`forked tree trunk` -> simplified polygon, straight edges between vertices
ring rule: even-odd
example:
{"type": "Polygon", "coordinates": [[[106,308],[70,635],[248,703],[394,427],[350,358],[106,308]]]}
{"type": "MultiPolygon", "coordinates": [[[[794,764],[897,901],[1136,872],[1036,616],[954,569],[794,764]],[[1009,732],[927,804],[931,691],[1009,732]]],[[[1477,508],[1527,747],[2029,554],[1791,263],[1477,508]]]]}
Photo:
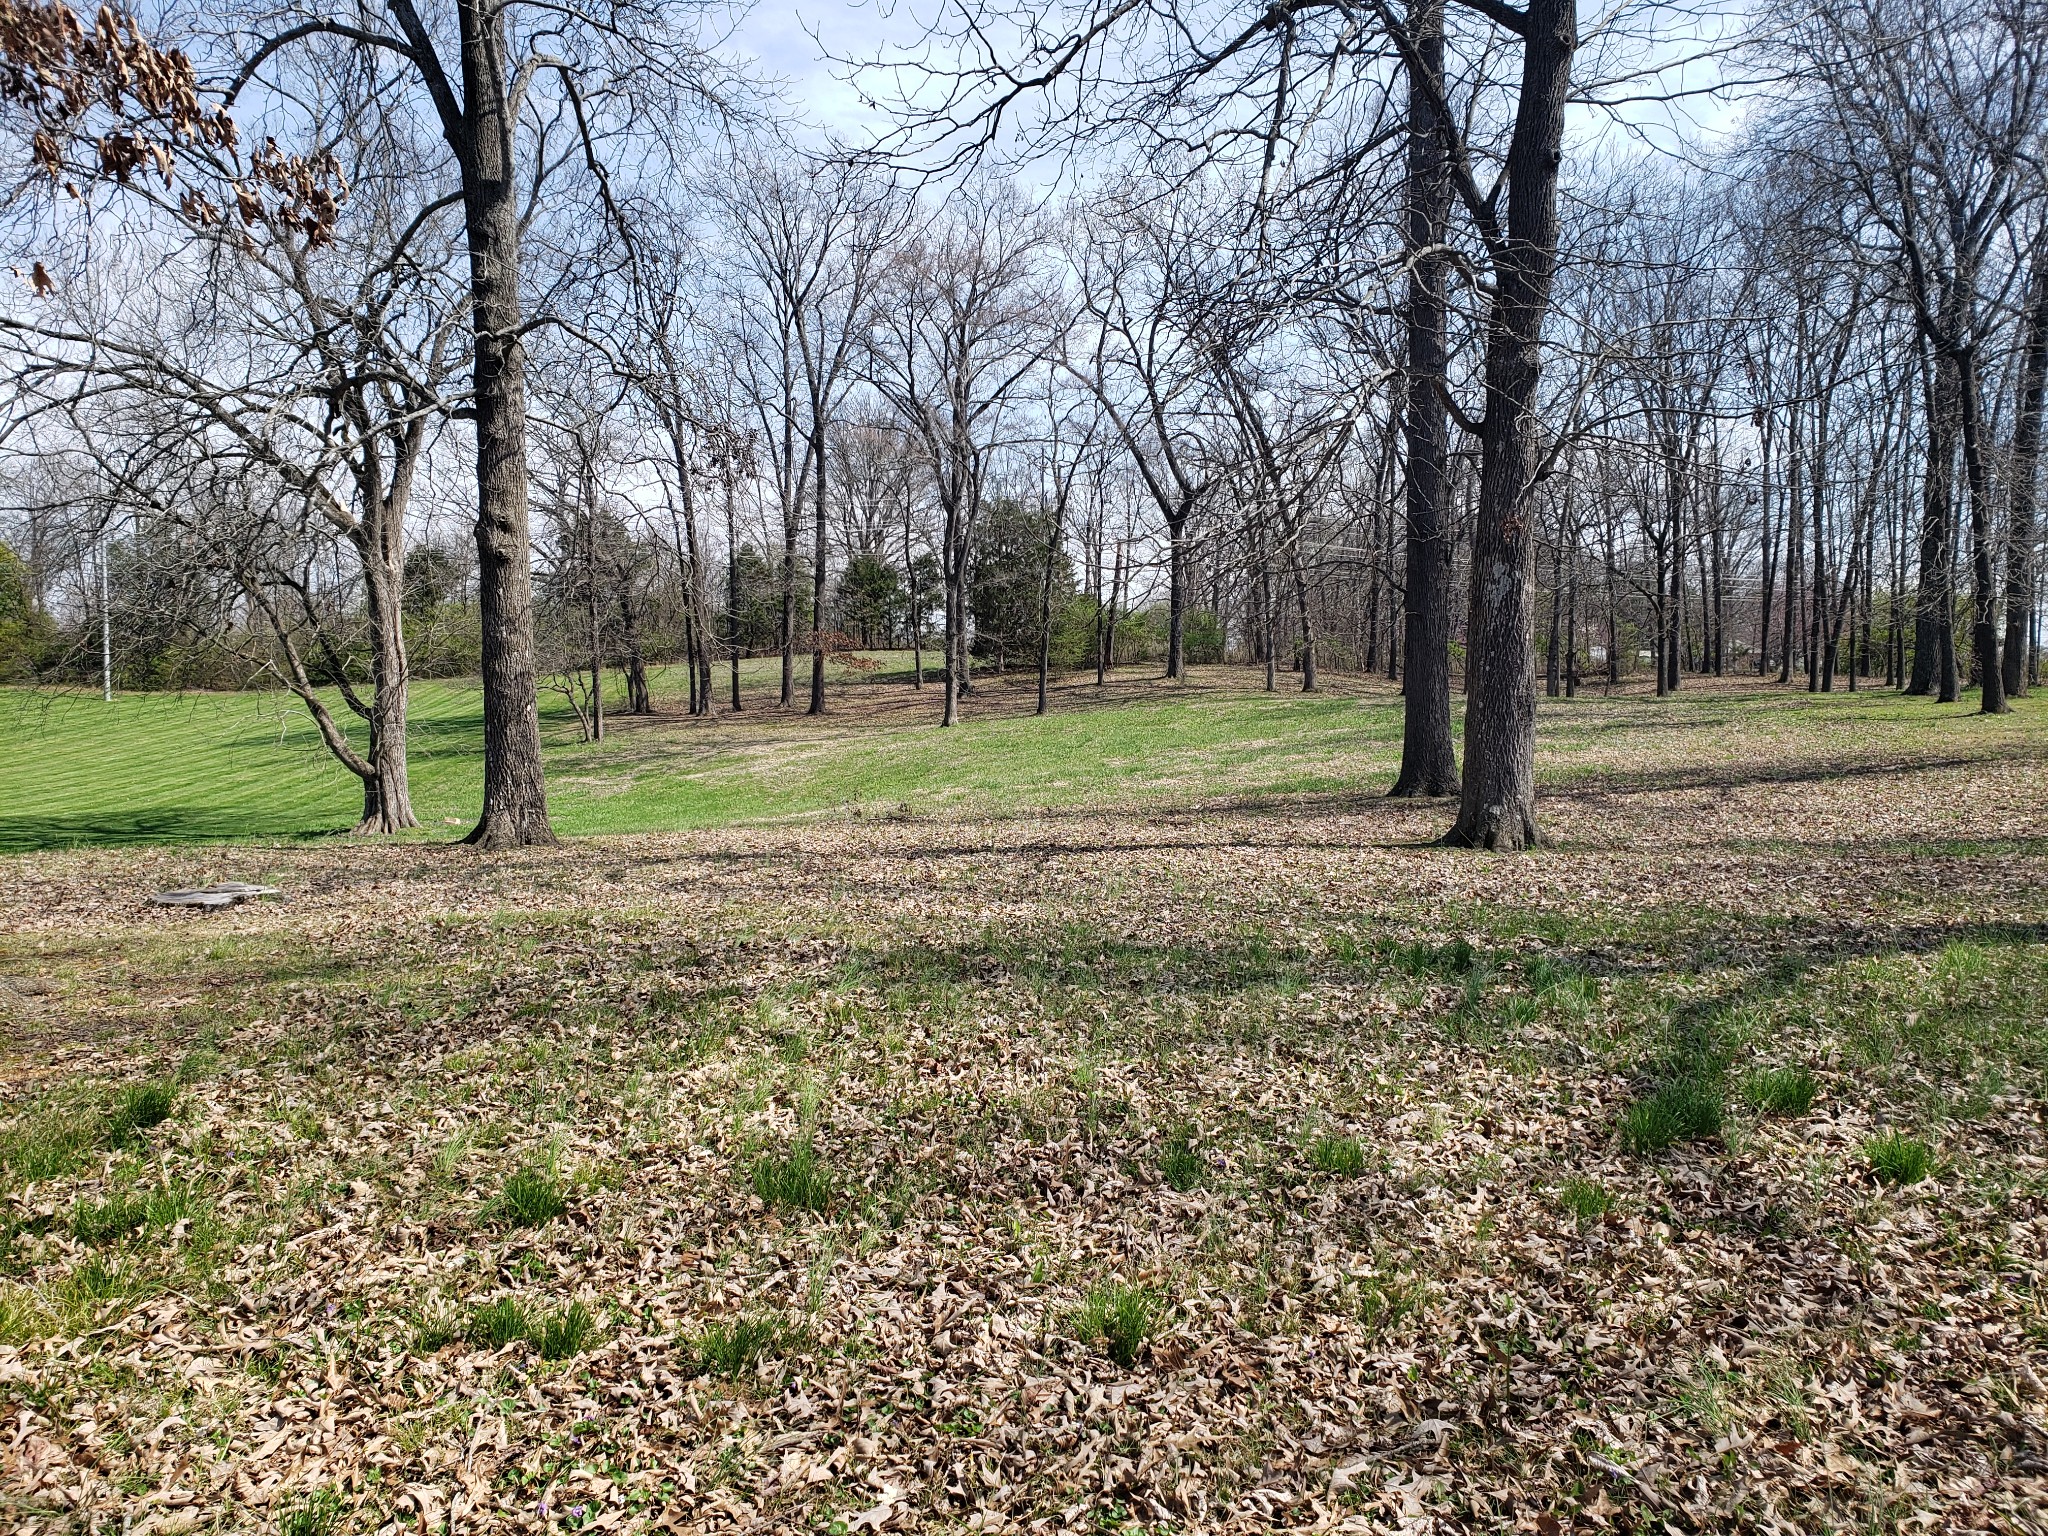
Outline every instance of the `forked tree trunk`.
{"type": "MultiPolygon", "coordinates": [[[[1446,378],[1445,310],[1449,263],[1445,244],[1451,188],[1445,145],[1428,94],[1410,81],[1408,109],[1406,241],[1410,259],[1406,317],[1406,549],[1404,589],[1406,670],[1403,676],[1404,727],[1401,766],[1391,794],[1402,798],[1456,794],[1459,782],[1450,711],[1450,659],[1451,543],[1446,530],[1445,504],[1448,422],[1442,392],[1446,378]]],[[[1410,23],[1422,65],[1441,80],[1444,56],[1443,0],[1414,0],[1410,23]]]]}
{"type": "Polygon", "coordinates": [[[466,840],[489,850],[556,842],[548,821],[538,720],[528,522],[528,475],[525,454],[526,407],[519,275],[520,253],[513,123],[508,110],[503,8],[490,0],[460,0],[457,10],[463,86],[464,198],[475,334],[474,399],[478,495],[477,523],[484,718],[484,802],[482,816],[466,840]]]}
{"type": "Polygon", "coordinates": [[[1543,327],[1555,272],[1558,231],[1557,195],[1566,104],[1577,38],[1576,0],[1531,0],[1521,13],[1524,49],[1522,81],[1506,166],[1509,206],[1505,235],[1494,255],[1496,290],[1488,316],[1485,373],[1487,408],[1482,424],[1480,499],[1474,532],[1473,629],[1468,639],[1473,665],[1466,714],[1466,761],[1458,819],[1444,841],[1454,846],[1520,850],[1537,842],[1534,759],[1536,702],[1532,650],[1534,534],[1531,500],[1538,459],[1536,431],[1543,327]]]}

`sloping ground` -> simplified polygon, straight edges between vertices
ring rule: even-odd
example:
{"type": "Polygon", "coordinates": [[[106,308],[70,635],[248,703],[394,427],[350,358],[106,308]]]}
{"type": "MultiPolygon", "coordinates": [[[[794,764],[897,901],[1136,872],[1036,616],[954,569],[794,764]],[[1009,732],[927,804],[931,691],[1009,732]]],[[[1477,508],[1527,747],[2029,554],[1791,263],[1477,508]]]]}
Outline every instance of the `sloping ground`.
{"type": "Polygon", "coordinates": [[[599,840],[512,858],[412,845],[73,852],[0,866],[7,1240],[0,1303],[0,1499],[12,1529],[346,1531],[2042,1530],[2048,1501],[2048,830],[2036,733],[1957,750],[1886,740],[1859,754],[1795,725],[1690,751],[1645,710],[1572,748],[1573,780],[1545,803],[1552,848],[1505,859],[1421,847],[1445,814],[1344,791],[981,819],[873,819],[599,840]],[[222,875],[281,884],[286,901],[204,918],[143,908],[147,890],[222,875]]]}

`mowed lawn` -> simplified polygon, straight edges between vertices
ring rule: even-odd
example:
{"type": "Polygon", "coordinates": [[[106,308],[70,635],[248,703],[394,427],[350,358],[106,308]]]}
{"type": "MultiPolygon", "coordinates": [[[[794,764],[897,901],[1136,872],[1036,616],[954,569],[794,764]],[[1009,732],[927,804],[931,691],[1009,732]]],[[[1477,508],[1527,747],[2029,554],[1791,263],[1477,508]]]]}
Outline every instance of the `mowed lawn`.
{"type": "Polygon", "coordinates": [[[1432,847],[1449,807],[1388,800],[1399,700],[1351,681],[1309,700],[1218,669],[1176,689],[1136,675],[1063,689],[1051,720],[1032,719],[1027,682],[991,684],[956,732],[900,683],[847,685],[824,722],[763,710],[701,724],[666,716],[585,748],[550,721],[553,802],[563,830],[644,829],[499,854],[451,845],[475,792],[473,695],[421,689],[422,838],[349,840],[349,789],[263,700],[62,700],[4,746],[8,814],[45,836],[243,840],[43,849],[0,859],[0,1529],[36,1536],[694,1533],[1128,1535],[2041,1532],[2048,1487],[2048,740],[2036,700],[2001,720],[1879,693],[1824,698],[1733,683],[1547,703],[1541,715],[1543,849],[1497,856],[1432,847]],[[208,914],[148,903],[165,885],[226,876],[277,885],[281,898],[208,914]]]}
{"type": "MultiPolygon", "coordinates": [[[[614,717],[605,741],[587,744],[559,696],[541,701],[552,814],[564,835],[684,830],[810,816],[984,815],[1110,805],[1191,806],[1315,795],[1345,798],[1385,790],[1399,762],[1400,698],[1382,681],[1334,678],[1322,694],[1265,693],[1249,668],[1199,668],[1188,685],[1165,684],[1151,669],[1125,669],[1099,690],[1089,675],[1059,680],[1050,717],[1033,718],[1033,680],[1019,676],[984,678],[960,728],[938,728],[938,686],[908,687],[906,657],[885,656],[881,682],[835,670],[827,716],[813,720],[798,708],[775,708],[773,661],[747,662],[742,714],[719,713],[705,721],[684,715],[679,672],[657,673],[654,718],[614,717]]],[[[361,807],[357,783],[327,754],[305,710],[287,694],[122,694],[109,704],[89,692],[0,690],[0,853],[84,846],[313,837],[346,831],[361,807]]],[[[1549,784],[1646,772],[1712,776],[1717,765],[1770,768],[1772,742],[1875,762],[1998,753],[2038,739],[2026,712],[1999,722],[1878,692],[1817,697],[1733,680],[1697,683],[1667,702],[1631,689],[1542,704],[1540,770],[1549,784]]],[[[409,756],[414,804],[427,838],[454,836],[474,821],[481,787],[481,696],[473,681],[425,681],[413,688],[409,756]]]]}

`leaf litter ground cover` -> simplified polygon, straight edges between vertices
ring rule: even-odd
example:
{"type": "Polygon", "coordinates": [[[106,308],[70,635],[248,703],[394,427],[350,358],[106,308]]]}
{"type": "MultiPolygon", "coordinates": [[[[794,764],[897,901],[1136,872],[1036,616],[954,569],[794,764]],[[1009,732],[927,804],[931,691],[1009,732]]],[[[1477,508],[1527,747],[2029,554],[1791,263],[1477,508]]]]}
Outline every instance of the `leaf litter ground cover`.
{"type": "Polygon", "coordinates": [[[5,1012],[0,1348],[0,1510],[17,1530],[484,1531],[2041,1530],[2048,1503],[2048,890],[2040,730],[2023,724],[1938,752],[1872,725],[1867,751],[1784,721],[1695,762],[1645,705],[1586,735],[1544,807],[1549,849],[1504,859],[1423,847],[1444,811],[1345,794],[1099,806],[997,819],[863,819],[605,839],[503,858],[417,844],[66,852],[0,866],[0,1006],[5,1012]],[[145,908],[147,891],[232,876],[282,886],[287,901],[203,916],[145,908]]]}

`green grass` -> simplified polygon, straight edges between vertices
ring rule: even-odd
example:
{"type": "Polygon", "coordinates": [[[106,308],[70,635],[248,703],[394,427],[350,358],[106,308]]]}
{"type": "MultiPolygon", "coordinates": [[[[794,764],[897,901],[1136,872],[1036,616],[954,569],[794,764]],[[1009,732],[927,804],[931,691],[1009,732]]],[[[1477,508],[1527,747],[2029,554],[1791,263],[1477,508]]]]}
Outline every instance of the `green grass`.
{"type": "Polygon", "coordinates": [[[1932,1158],[1930,1148],[1924,1142],[1893,1132],[1873,1139],[1864,1148],[1865,1158],[1872,1173],[1883,1183],[1905,1186],[1921,1183],[1931,1171],[1932,1158]]]}
{"type": "Polygon", "coordinates": [[[558,1178],[546,1168],[526,1167],[508,1177],[500,1194],[489,1206],[489,1215],[506,1225],[528,1227],[539,1226],[561,1215],[567,1208],[567,1201],[558,1178]]]}
{"type": "MultiPolygon", "coordinates": [[[[1399,760],[1400,701],[1388,691],[1347,697],[1356,680],[1334,678],[1328,694],[1264,693],[1250,668],[1200,667],[1183,689],[1158,684],[1152,668],[1124,668],[1105,696],[1086,674],[1057,679],[1053,714],[1033,719],[1019,703],[1026,678],[988,679],[955,730],[937,728],[937,686],[918,696],[833,672],[823,721],[774,707],[772,658],[744,663],[743,714],[695,722],[682,717],[680,669],[654,670],[655,721],[620,720],[603,743],[581,743],[572,712],[552,694],[540,700],[551,817],[562,834],[680,830],[831,813],[984,812],[1145,800],[1344,793],[1385,786],[1399,760]],[[898,708],[878,717],[872,701],[887,697],[898,708]]],[[[285,694],[119,694],[110,705],[88,690],[41,691],[0,688],[0,780],[11,788],[0,822],[0,853],[80,845],[169,843],[312,836],[347,829],[360,811],[360,787],[327,753],[303,708],[285,694]]],[[[1878,741],[1897,753],[1952,752],[1958,713],[1872,691],[1819,697],[1763,688],[1654,701],[1631,695],[1541,701],[1538,774],[1548,784],[1628,779],[1605,752],[1616,730],[1686,720],[1686,774],[1747,761],[1762,736],[1847,755],[1867,754],[1878,741]]],[[[475,680],[418,681],[411,693],[409,773],[423,836],[447,836],[472,824],[481,788],[481,696],[475,680]]],[[[1463,974],[1473,952],[1456,940],[1400,956],[1396,965],[1432,974],[1463,974]]],[[[1969,727],[1981,751],[2023,738],[2027,726],[2020,716],[1969,727]]],[[[908,658],[888,652],[883,678],[908,658]]]]}
{"type": "Polygon", "coordinates": [[[1310,1160],[1319,1171],[1336,1176],[1348,1178],[1357,1177],[1365,1171],[1366,1161],[1364,1149],[1355,1138],[1324,1136],[1311,1147],[1310,1160]]]}
{"type": "Polygon", "coordinates": [[[1164,1314],[1163,1304],[1156,1291],[1118,1282],[1099,1285],[1089,1291],[1075,1315],[1073,1328],[1082,1342],[1100,1346],[1118,1365],[1128,1367],[1134,1364],[1140,1349],[1156,1330],[1164,1314]]]}
{"type": "Polygon", "coordinates": [[[696,1338],[690,1350],[700,1367],[707,1374],[736,1379],[752,1368],[756,1361],[773,1351],[781,1343],[782,1329],[774,1320],[762,1317],[748,1317],[729,1322],[712,1322],[696,1338]]]}
{"type": "Polygon", "coordinates": [[[1564,1182],[1558,1191],[1558,1204],[1582,1224],[1599,1220],[1614,1209],[1616,1202],[1614,1194],[1596,1181],[1580,1176],[1574,1176],[1564,1182]]]}
{"type": "MultiPolygon", "coordinates": [[[[687,829],[862,808],[870,814],[1090,803],[1121,793],[1184,792],[1224,775],[1257,792],[1338,788],[1362,743],[1390,769],[1398,749],[1398,701],[1245,693],[1234,670],[1227,690],[1144,693],[1096,708],[1091,684],[1075,678],[1050,718],[979,712],[970,698],[961,727],[938,729],[936,687],[925,690],[932,709],[876,722],[862,693],[873,684],[834,680],[823,722],[775,709],[768,662],[749,663],[741,717],[682,718],[680,669],[656,673],[656,722],[618,721],[604,743],[583,743],[568,708],[545,694],[540,702],[552,820],[562,834],[687,829]]],[[[0,853],[79,845],[195,842],[318,835],[347,829],[360,811],[360,787],[327,753],[302,706],[281,694],[118,695],[110,705],[91,694],[0,689],[0,775],[11,791],[0,821],[0,853]]],[[[428,835],[470,826],[481,791],[481,695],[474,680],[416,682],[411,697],[409,775],[415,809],[428,835]]]]}
{"type": "Polygon", "coordinates": [[[1719,1092],[1710,1084],[1692,1077],[1667,1083],[1632,1106],[1624,1115],[1619,1128],[1624,1146],[1639,1155],[1662,1150],[1680,1142],[1709,1139],[1721,1132],[1723,1107],[1719,1092]]]}
{"type": "Polygon", "coordinates": [[[331,1489],[319,1489],[286,1507],[279,1515],[279,1536],[336,1536],[345,1507],[341,1496],[331,1489]]]}
{"type": "Polygon", "coordinates": [[[830,1176],[807,1137],[792,1145],[787,1152],[764,1151],[757,1156],[750,1171],[751,1184],[757,1196],[768,1206],[816,1212],[823,1212],[830,1205],[833,1193],[830,1176]]]}
{"type": "Polygon", "coordinates": [[[1809,1112],[1816,1096],[1817,1084],[1812,1072],[1803,1067],[1780,1067],[1759,1070],[1748,1078],[1744,1085],[1744,1097],[1753,1107],[1766,1114],[1785,1117],[1803,1116],[1809,1112]]]}
{"type": "Polygon", "coordinates": [[[1201,1182],[1208,1170],[1206,1160],[1193,1150],[1185,1134],[1171,1138],[1164,1149],[1160,1163],[1161,1173],[1168,1186],[1178,1192],[1189,1192],[1201,1182]]]}

